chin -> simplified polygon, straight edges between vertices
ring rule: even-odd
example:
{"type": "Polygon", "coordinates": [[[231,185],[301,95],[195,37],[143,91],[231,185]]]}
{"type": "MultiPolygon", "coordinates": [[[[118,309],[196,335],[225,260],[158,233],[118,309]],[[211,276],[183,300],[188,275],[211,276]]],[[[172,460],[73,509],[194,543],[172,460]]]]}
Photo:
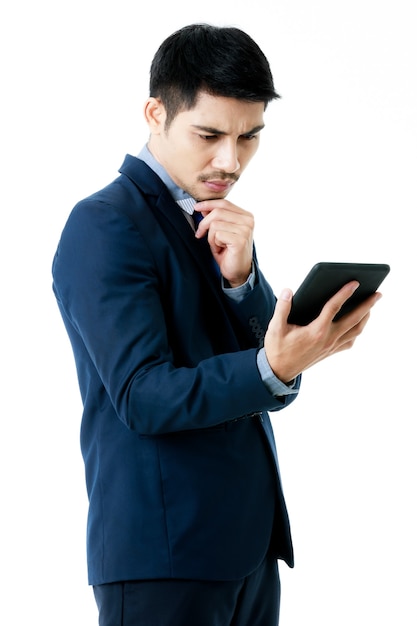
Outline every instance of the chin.
{"type": "Polygon", "coordinates": [[[199,196],[194,196],[197,201],[212,200],[218,200],[226,198],[230,190],[223,192],[216,193],[212,192],[211,193],[206,190],[206,191],[200,194],[197,195],[199,196]]]}

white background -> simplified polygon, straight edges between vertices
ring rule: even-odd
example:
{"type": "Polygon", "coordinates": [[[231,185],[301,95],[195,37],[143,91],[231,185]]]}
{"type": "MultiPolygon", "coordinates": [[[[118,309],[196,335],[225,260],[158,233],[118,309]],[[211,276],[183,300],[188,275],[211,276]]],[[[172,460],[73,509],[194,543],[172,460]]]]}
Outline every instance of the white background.
{"type": "Polygon", "coordinates": [[[285,490],[291,515],[296,554],[295,570],[282,566],[282,626],[416,626],[416,542],[415,367],[416,333],[414,308],[417,116],[416,19],[413,0],[272,0],[196,3],[183,0],[165,5],[128,0],[71,0],[4,3],[0,16],[1,76],[1,305],[2,419],[0,446],[1,514],[0,558],[2,622],[10,626],[37,623],[47,626],[88,625],[97,623],[95,602],[87,584],[84,546],[86,499],[78,437],[81,408],[71,350],[51,290],[50,266],[61,229],[74,203],[113,180],[126,153],[137,154],[147,137],[141,106],[147,95],[149,64],[160,42],[175,29],[193,21],[238,25],[255,38],[269,58],[281,100],[268,107],[261,148],[230,199],[256,214],[256,247],[264,270],[277,293],[285,286],[295,289],[313,264],[321,260],[388,262],[392,269],[382,288],[384,296],[372,313],[372,320],[352,351],[337,356],[306,373],[300,398],[274,420],[285,490]]]}

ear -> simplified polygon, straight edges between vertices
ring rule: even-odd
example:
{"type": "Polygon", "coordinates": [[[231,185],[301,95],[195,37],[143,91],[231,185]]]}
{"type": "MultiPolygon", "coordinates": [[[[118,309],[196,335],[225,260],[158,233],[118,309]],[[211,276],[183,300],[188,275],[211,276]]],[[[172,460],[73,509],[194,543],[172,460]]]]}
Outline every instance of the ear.
{"type": "Polygon", "coordinates": [[[146,100],[144,107],[144,113],[146,121],[152,134],[160,134],[164,128],[166,117],[166,113],[165,108],[160,99],[151,97],[146,100]]]}

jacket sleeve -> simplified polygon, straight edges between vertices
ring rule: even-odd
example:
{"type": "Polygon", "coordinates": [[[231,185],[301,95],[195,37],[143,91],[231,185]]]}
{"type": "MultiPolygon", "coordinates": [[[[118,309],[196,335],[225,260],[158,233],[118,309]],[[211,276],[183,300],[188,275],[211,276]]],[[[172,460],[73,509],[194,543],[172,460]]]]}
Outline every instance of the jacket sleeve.
{"type": "Polygon", "coordinates": [[[247,326],[248,348],[219,354],[204,352],[204,339],[198,337],[198,326],[191,330],[198,320],[191,320],[190,332],[196,332],[194,362],[185,366],[177,363],[172,348],[167,318],[183,306],[186,325],[186,303],[176,303],[174,292],[167,304],[161,282],[161,271],[157,271],[158,242],[145,237],[130,219],[105,203],[90,200],[82,202],[73,211],[64,229],[53,264],[54,291],[73,347],[85,410],[113,410],[126,426],[142,434],[166,433],[197,428],[207,428],[252,412],[282,408],[293,400],[295,396],[277,400],[267,390],[260,377],[256,362],[259,328],[265,329],[273,310],[275,299],[269,286],[261,274],[253,293],[240,305],[232,305],[234,318],[242,327],[247,326]]]}

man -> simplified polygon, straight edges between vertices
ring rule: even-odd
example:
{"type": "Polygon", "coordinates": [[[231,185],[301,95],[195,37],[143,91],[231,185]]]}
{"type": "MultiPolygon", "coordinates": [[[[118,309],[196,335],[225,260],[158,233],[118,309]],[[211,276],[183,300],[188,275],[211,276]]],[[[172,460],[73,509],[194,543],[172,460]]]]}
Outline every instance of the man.
{"type": "Polygon", "coordinates": [[[102,626],[277,626],[280,592],[277,558],[293,567],[293,553],[287,512],[282,491],[271,422],[267,412],[286,408],[298,394],[301,372],[327,356],[350,347],[366,323],[377,294],[335,324],[332,318],[358,285],[350,282],[326,304],[320,316],[306,328],[287,324],[292,294],[285,288],[277,302],[257,263],[253,240],[254,216],[225,198],[257,150],[266,106],[277,97],[268,63],[255,41],[238,29],[191,24],[170,36],[157,51],[151,67],[150,94],[143,108],[151,136],[138,157],[127,156],[114,183],[76,205],[64,229],[53,265],[54,290],[73,348],[84,407],[81,440],[89,499],[88,544],[89,583],[93,585],[102,626]]]}

